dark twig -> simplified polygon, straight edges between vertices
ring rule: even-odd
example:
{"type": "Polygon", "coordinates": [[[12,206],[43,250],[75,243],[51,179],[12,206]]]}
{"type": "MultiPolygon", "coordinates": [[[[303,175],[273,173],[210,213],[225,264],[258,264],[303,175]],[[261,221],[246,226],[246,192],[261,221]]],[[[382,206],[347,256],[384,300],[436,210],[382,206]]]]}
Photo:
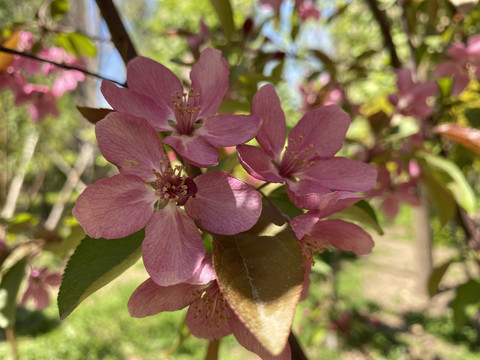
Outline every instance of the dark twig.
{"type": "Polygon", "coordinates": [[[125,64],[126,64],[138,55],[131,40],[125,28],[117,10],[114,5],[112,0],[96,0],[96,2],[104,19],[105,20],[111,35],[113,43],[119,52],[125,64]]]}
{"type": "Polygon", "coordinates": [[[391,58],[391,63],[394,68],[401,68],[401,63],[397,53],[396,48],[391,35],[390,29],[390,25],[387,18],[386,14],[378,8],[377,0],[366,0],[373,14],[379,25],[381,30],[385,45],[389,50],[391,58]]]}
{"type": "Polygon", "coordinates": [[[91,72],[85,69],[79,67],[56,62],[46,59],[42,58],[30,53],[26,53],[4,47],[0,45],[0,52],[8,53],[10,54],[17,55],[28,58],[43,62],[48,63],[67,70],[74,70],[79,71],[87,75],[112,82],[122,86],[126,86],[125,85],[117,81],[110,79],[104,77],[96,73],[91,72]]]}

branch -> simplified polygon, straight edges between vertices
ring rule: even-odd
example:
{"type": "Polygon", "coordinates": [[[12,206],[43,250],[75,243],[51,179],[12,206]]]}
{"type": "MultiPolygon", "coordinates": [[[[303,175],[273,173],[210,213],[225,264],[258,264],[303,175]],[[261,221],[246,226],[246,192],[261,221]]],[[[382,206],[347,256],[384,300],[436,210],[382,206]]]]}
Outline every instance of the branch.
{"type": "Polygon", "coordinates": [[[91,76],[117,84],[121,86],[125,86],[126,85],[117,81],[110,79],[104,77],[100,75],[79,67],[56,62],[46,59],[42,58],[30,53],[26,53],[15,50],[10,49],[0,45],[0,52],[2,52],[20,56],[51,64],[63,69],[70,70],[74,70],[79,71],[87,75],[91,76]]]}
{"type": "Polygon", "coordinates": [[[131,60],[137,56],[137,53],[131,40],[125,28],[117,10],[111,0],[95,0],[107,25],[112,38],[113,43],[119,52],[126,66],[130,60],[131,60]]]}
{"type": "Polygon", "coordinates": [[[398,69],[402,66],[397,53],[395,45],[394,45],[390,30],[390,26],[386,14],[378,8],[377,0],[366,0],[371,10],[381,29],[382,35],[383,36],[385,45],[389,50],[391,58],[391,63],[393,67],[398,69]]]}

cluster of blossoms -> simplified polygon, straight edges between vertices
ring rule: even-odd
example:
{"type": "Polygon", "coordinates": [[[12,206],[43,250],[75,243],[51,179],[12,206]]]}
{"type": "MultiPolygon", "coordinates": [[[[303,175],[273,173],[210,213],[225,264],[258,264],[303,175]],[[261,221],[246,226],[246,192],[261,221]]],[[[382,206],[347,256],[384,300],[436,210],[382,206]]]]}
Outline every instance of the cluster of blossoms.
{"type": "Polygon", "coordinates": [[[240,162],[249,174],[260,181],[285,184],[289,197],[296,206],[310,211],[290,221],[304,254],[306,272],[304,288],[305,297],[308,289],[308,277],[314,253],[319,253],[331,245],[360,254],[368,254],[373,246],[372,238],[358,226],[341,220],[328,220],[324,218],[355,203],[364,197],[354,192],[371,189],[377,179],[374,168],[361,162],[334,156],[341,147],[350,122],[348,115],[336,105],[316,109],[306,114],[290,132],[285,150],[286,120],[277,95],[272,85],[264,85],[253,98],[251,115],[216,115],[217,111],[228,88],[228,67],[219,50],[209,48],[203,51],[190,73],[191,87],[185,91],[180,81],[169,69],[150,59],[139,57],[129,63],[127,69],[128,90],[103,81],[102,93],[115,111],[96,124],[95,130],[100,150],[107,160],[118,167],[119,174],[103,179],[87,187],[77,200],[73,213],[88,235],[95,238],[122,238],[145,227],[145,238],[142,245],[142,258],[150,278],[135,290],[128,305],[132,317],[143,317],[166,311],[178,310],[188,306],[187,324],[194,335],[209,339],[217,339],[232,333],[244,347],[267,359],[287,359],[291,357],[288,343],[280,354],[270,354],[250,331],[223,294],[216,278],[213,255],[206,253],[200,232],[224,235],[232,235],[248,230],[257,223],[262,209],[259,193],[249,185],[222,171],[202,171],[197,168],[209,168],[218,164],[218,147],[236,146],[240,162]],[[164,145],[172,147],[189,165],[172,165],[165,153],[164,145]],[[255,137],[261,147],[244,145],[255,137]]]}
{"type": "MultiPolygon", "coordinates": [[[[74,90],[79,82],[84,80],[85,76],[82,72],[75,70],[66,70],[49,63],[41,63],[37,60],[24,57],[15,54],[12,61],[4,71],[0,71],[0,91],[8,87],[15,98],[15,105],[28,105],[31,117],[36,121],[41,121],[49,114],[56,116],[60,115],[55,102],[65,93],[74,90]],[[27,82],[27,77],[33,77],[38,75],[51,77],[54,79],[51,85],[31,83],[27,82]]],[[[63,48],[55,47],[41,49],[37,54],[39,58],[62,64],[73,66],[77,66],[82,65],[82,62],[66,52],[63,48]]],[[[15,47],[20,52],[30,53],[35,43],[32,33],[21,31],[18,34],[18,40],[15,47]]]]}
{"type": "MultiPolygon", "coordinates": [[[[297,9],[298,14],[303,21],[308,20],[306,19],[312,18],[318,20],[321,14],[319,10],[315,7],[314,1],[308,0],[307,1],[303,0],[295,0],[295,5],[297,9]]],[[[281,7],[284,0],[260,0],[260,3],[265,7],[273,9],[275,13],[279,16],[281,7]]]]}

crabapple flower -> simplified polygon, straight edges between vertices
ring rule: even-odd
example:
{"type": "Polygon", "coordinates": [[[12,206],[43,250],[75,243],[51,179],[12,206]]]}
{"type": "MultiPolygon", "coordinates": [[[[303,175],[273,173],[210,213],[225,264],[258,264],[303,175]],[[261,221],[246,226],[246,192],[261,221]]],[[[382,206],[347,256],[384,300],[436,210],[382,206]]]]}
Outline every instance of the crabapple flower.
{"type": "Polygon", "coordinates": [[[390,102],[396,107],[396,111],[401,114],[406,116],[410,116],[418,118],[425,118],[431,115],[434,110],[433,105],[427,103],[428,98],[435,96],[437,92],[437,86],[435,82],[415,83],[413,80],[411,69],[403,68],[398,70],[397,75],[397,83],[398,93],[389,95],[388,97],[390,102]]]}
{"type": "Polygon", "coordinates": [[[303,2],[300,6],[298,10],[298,13],[301,19],[305,21],[309,18],[313,18],[317,20],[318,20],[320,16],[320,12],[315,6],[312,2],[303,2]]]}
{"type": "Polygon", "coordinates": [[[351,192],[343,191],[336,191],[323,196],[318,204],[317,208],[309,211],[292,219],[290,224],[299,241],[303,256],[305,269],[303,289],[301,296],[301,300],[307,299],[310,280],[311,267],[314,263],[313,254],[318,254],[332,246],[336,247],[343,251],[350,251],[358,255],[365,255],[370,253],[374,245],[371,236],[360,227],[352,223],[338,219],[321,220],[354,204],[365,197],[351,192]]]}
{"type": "Polygon", "coordinates": [[[155,282],[162,286],[167,286],[187,280],[198,269],[205,254],[203,242],[196,223],[208,231],[220,234],[231,235],[250,229],[257,221],[261,211],[261,199],[254,189],[227,173],[219,171],[210,171],[193,179],[181,174],[184,167],[178,166],[172,168],[165,154],[156,130],[145,120],[131,115],[114,112],[96,124],[95,130],[100,150],[106,159],[118,167],[120,173],[109,178],[105,178],[87,187],[77,200],[73,213],[88,235],[94,238],[122,238],[145,227],[145,238],[142,245],[145,268],[155,282]]]}
{"type": "Polygon", "coordinates": [[[255,135],[262,121],[255,116],[243,115],[215,115],[228,88],[228,80],[229,72],[227,64],[219,50],[208,48],[201,53],[199,61],[194,65],[190,74],[191,86],[190,91],[185,91],[180,81],[168,68],[148,58],[138,57],[128,63],[127,72],[128,89],[122,89],[104,80],[101,89],[106,99],[116,111],[133,115],[146,119],[157,131],[172,132],[162,141],[175,149],[189,163],[199,167],[211,167],[218,163],[218,152],[217,147],[238,145],[251,140],[255,135]]]}
{"type": "Polygon", "coordinates": [[[49,113],[55,117],[59,116],[59,112],[55,102],[55,98],[52,93],[49,87],[45,85],[29,84],[25,85],[23,93],[17,95],[15,102],[16,104],[20,104],[29,103],[29,112],[34,121],[38,122],[43,120],[49,113]]]}
{"type": "Polygon", "coordinates": [[[434,72],[437,77],[453,77],[453,82],[451,92],[454,95],[459,95],[467,86],[471,78],[475,77],[475,78],[480,79],[480,34],[469,38],[466,46],[462,43],[454,43],[447,51],[447,53],[453,60],[448,60],[438,65],[434,72]]]}
{"type": "Polygon", "coordinates": [[[28,282],[28,286],[22,298],[21,303],[24,307],[30,298],[31,298],[37,310],[42,310],[49,306],[50,300],[49,287],[56,287],[60,285],[62,277],[59,273],[52,273],[46,268],[39,269],[41,270],[35,269],[32,270],[29,276],[28,282]]]}
{"type": "Polygon", "coordinates": [[[380,207],[383,213],[388,219],[392,220],[397,216],[401,202],[407,203],[413,206],[417,206],[420,205],[420,200],[415,193],[415,188],[419,171],[418,165],[414,162],[409,162],[409,168],[410,172],[413,177],[411,180],[398,183],[393,182],[389,171],[384,167],[378,171],[378,183],[375,188],[366,192],[367,196],[372,197],[378,197],[381,199],[381,203],[380,207]]]}
{"type": "Polygon", "coordinates": [[[177,311],[189,306],[186,317],[186,324],[194,336],[210,340],[219,339],[233,333],[239,343],[249,350],[259,355],[262,359],[281,360],[291,359],[290,349],[288,342],[282,353],[276,356],[269,353],[259,342],[236,314],[222,293],[216,279],[216,275],[213,268],[211,255],[207,255],[203,261],[201,266],[191,278],[184,282],[169,286],[159,286],[151,278],[142,283],[134,292],[128,301],[128,308],[132,317],[140,318],[153,315],[165,311],[177,311]]]}
{"type": "Polygon", "coordinates": [[[370,165],[346,158],[333,156],[341,149],[350,121],[349,116],[339,107],[334,105],[316,108],[304,115],[291,131],[288,137],[288,144],[282,156],[286,135],[286,121],[279,99],[272,85],[265,85],[255,95],[252,102],[252,114],[256,115],[261,118],[263,122],[256,137],[260,147],[245,145],[236,146],[241,164],[249,174],[263,181],[278,183],[285,182],[288,195],[294,204],[298,207],[308,209],[317,208],[320,197],[334,190],[357,191],[364,191],[370,189],[375,184],[376,170],[370,165]]]}

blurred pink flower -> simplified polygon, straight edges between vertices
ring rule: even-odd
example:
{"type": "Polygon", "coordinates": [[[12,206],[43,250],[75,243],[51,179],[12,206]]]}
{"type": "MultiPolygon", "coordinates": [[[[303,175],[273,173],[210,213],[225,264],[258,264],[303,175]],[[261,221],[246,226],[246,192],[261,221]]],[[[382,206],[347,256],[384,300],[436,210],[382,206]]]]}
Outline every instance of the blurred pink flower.
{"type": "Polygon", "coordinates": [[[346,158],[334,156],[342,147],[346,132],[350,124],[350,117],[339,107],[334,105],[316,108],[304,115],[291,131],[288,137],[288,144],[282,156],[286,135],[286,124],[285,117],[275,90],[272,85],[264,85],[255,95],[252,102],[252,113],[264,120],[256,137],[260,147],[245,145],[236,146],[241,164],[249,174],[263,181],[278,183],[285,182],[287,192],[292,202],[298,207],[308,209],[316,208],[320,197],[334,190],[363,191],[370,189],[375,184],[376,170],[370,165],[346,158]]]}
{"type": "Polygon", "coordinates": [[[150,278],[140,285],[133,293],[128,303],[128,308],[132,317],[142,318],[166,311],[177,311],[189,306],[186,317],[186,324],[194,336],[208,340],[219,339],[233,333],[238,342],[247,349],[259,355],[262,359],[281,360],[291,359],[290,348],[288,343],[282,353],[276,356],[271,355],[259,342],[247,328],[231,307],[227,300],[223,295],[216,280],[216,275],[212,263],[211,255],[207,255],[193,277],[184,282],[170,286],[160,286],[150,278]]]}
{"type": "Polygon", "coordinates": [[[60,285],[62,277],[59,273],[54,273],[50,272],[47,268],[43,268],[39,270],[35,269],[31,271],[28,281],[28,286],[25,292],[21,301],[21,305],[25,306],[29,299],[31,298],[35,306],[38,310],[42,310],[46,308],[50,304],[50,300],[49,287],[56,287],[60,285]]]}
{"type": "Polygon", "coordinates": [[[206,24],[203,19],[199,19],[199,29],[200,29],[198,34],[193,34],[186,37],[187,44],[188,44],[191,49],[196,49],[197,51],[200,47],[202,45],[208,40],[209,34],[209,30],[206,24]]]}
{"type": "Polygon", "coordinates": [[[23,93],[17,95],[15,102],[15,104],[22,104],[29,103],[29,111],[32,118],[37,122],[41,121],[49,114],[56,117],[60,114],[56,105],[55,99],[49,87],[45,85],[29,84],[25,85],[23,93]]]}
{"type": "Polygon", "coordinates": [[[435,82],[415,83],[413,80],[411,69],[403,68],[398,70],[397,75],[397,83],[398,93],[388,95],[389,100],[396,108],[396,112],[406,116],[410,116],[418,118],[425,118],[429,116],[433,113],[434,109],[433,105],[428,104],[428,98],[435,96],[437,92],[437,86],[435,82]]]}
{"type": "Polygon", "coordinates": [[[317,20],[318,20],[320,16],[320,12],[315,6],[312,2],[302,2],[302,3],[299,7],[298,12],[301,19],[305,21],[309,18],[313,18],[317,20]]]}
{"type": "Polygon", "coordinates": [[[454,43],[447,51],[447,53],[453,60],[448,60],[438,65],[434,72],[437,77],[453,77],[453,83],[451,91],[452,95],[459,95],[467,86],[471,78],[475,78],[480,79],[480,34],[468,38],[466,47],[464,43],[454,43]]]}
{"type": "Polygon", "coordinates": [[[415,189],[420,169],[419,169],[418,164],[409,163],[409,171],[411,168],[412,174],[412,179],[408,181],[399,183],[394,183],[391,178],[390,172],[384,167],[380,168],[378,172],[377,186],[373,189],[366,192],[366,195],[370,197],[378,197],[382,200],[380,206],[383,214],[389,219],[394,219],[397,215],[399,210],[400,204],[404,202],[417,207],[420,203],[419,197],[415,193],[415,189]]]}
{"type": "Polygon", "coordinates": [[[227,64],[219,50],[208,48],[201,53],[199,61],[194,65],[190,74],[191,84],[190,92],[184,92],[181,82],[169,69],[154,61],[143,57],[138,57],[129,62],[127,70],[128,89],[122,89],[104,80],[101,87],[103,95],[116,111],[134,115],[145,119],[158,131],[172,131],[171,135],[164,138],[163,143],[171,146],[186,160],[191,164],[201,167],[211,167],[218,163],[218,146],[234,146],[248,141],[254,137],[261,122],[257,117],[245,115],[215,115],[228,88],[228,80],[229,72],[227,64]]]}
{"type": "Polygon", "coordinates": [[[119,238],[129,235],[145,227],[145,239],[142,246],[145,268],[158,285],[166,286],[185,281],[196,271],[205,255],[205,250],[196,223],[210,232],[227,235],[231,235],[250,229],[257,221],[261,211],[261,199],[254,189],[227,173],[219,171],[210,171],[193,179],[181,174],[183,167],[177,166],[172,170],[156,131],[146,120],[130,115],[113,112],[96,124],[95,130],[100,150],[106,159],[118,167],[120,174],[105,178],[87,187],[77,200],[72,213],[90,237],[119,238]],[[158,204],[158,211],[154,212],[154,204],[158,204]]]}

